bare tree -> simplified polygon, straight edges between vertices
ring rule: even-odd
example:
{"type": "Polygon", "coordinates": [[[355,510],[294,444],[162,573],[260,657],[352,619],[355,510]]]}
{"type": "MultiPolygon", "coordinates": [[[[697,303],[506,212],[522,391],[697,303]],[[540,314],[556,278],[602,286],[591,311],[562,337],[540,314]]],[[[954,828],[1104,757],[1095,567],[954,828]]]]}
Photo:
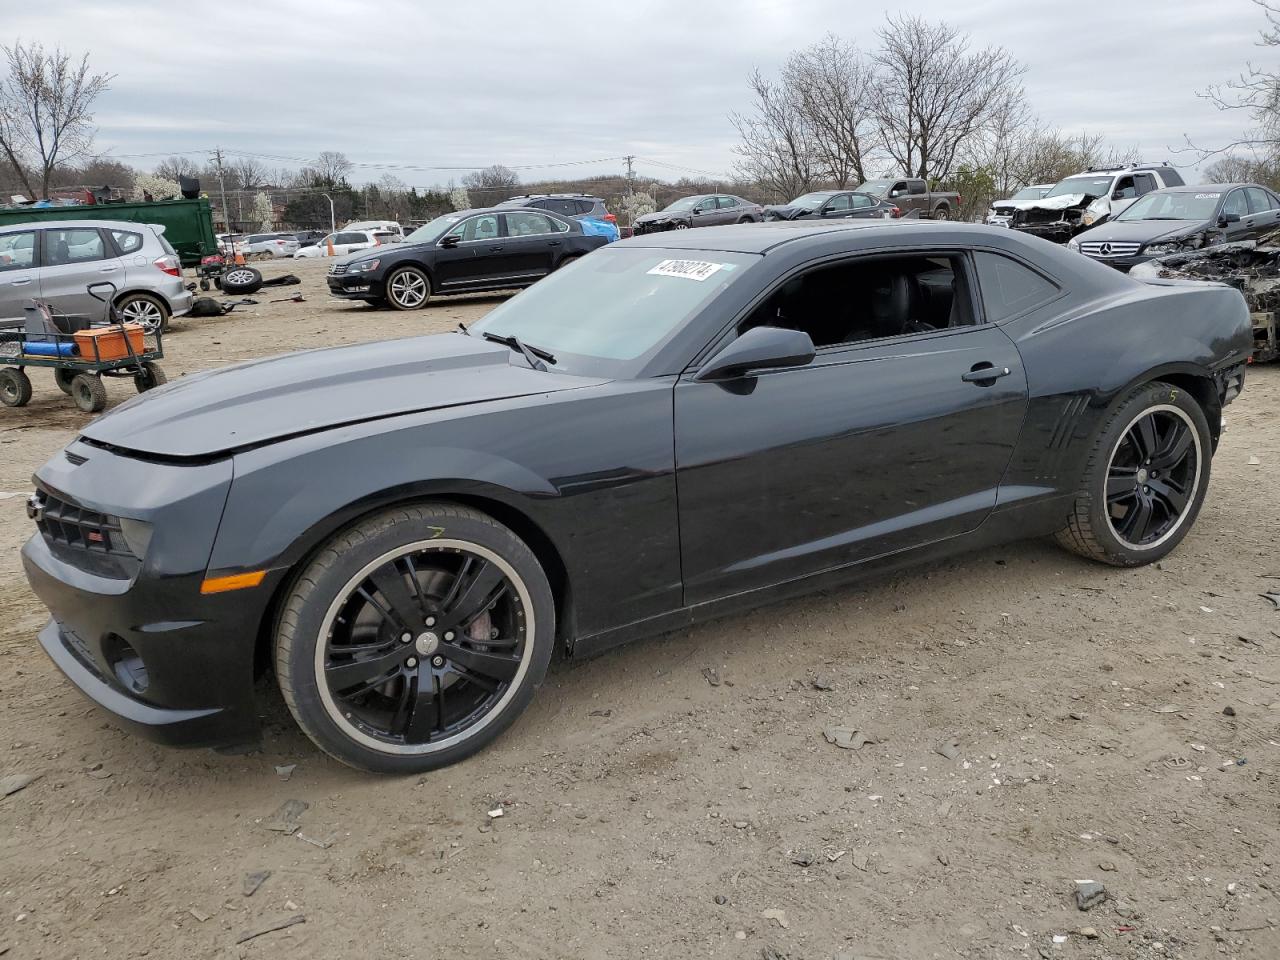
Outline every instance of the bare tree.
{"type": "Polygon", "coordinates": [[[95,131],[92,122],[94,101],[107,88],[112,77],[106,73],[91,74],[87,53],[77,64],[59,48],[48,53],[38,41],[26,45],[19,42],[1,48],[7,63],[8,75],[0,84],[0,149],[31,197],[47,196],[53,173],[60,163],[75,162],[90,150],[95,131]],[[38,177],[39,191],[34,188],[33,176],[38,177]]]}
{"type": "Polygon", "coordinates": [[[463,176],[461,180],[463,186],[471,193],[481,193],[486,200],[495,198],[498,194],[506,195],[511,193],[519,187],[520,179],[516,172],[500,164],[495,164],[481,170],[474,171],[463,176]]]}
{"type": "Polygon", "coordinates": [[[871,68],[853,45],[829,34],[821,41],[791,55],[782,71],[782,85],[787,92],[783,99],[800,110],[816,162],[822,167],[822,176],[841,189],[867,180],[865,165],[869,146],[875,139],[875,119],[869,102],[873,78],[871,68]]]}
{"type": "Polygon", "coordinates": [[[269,181],[267,169],[261,162],[251,157],[240,157],[227,165],[228,180],[233,181],[238,189],[251,190],[267,185],[269,181]]]}
{"type": "Polygon", "coordinates": [[[153,172],[155,176],[176,182],[180,181],[182,177],[195,177],[199,171],[198,165],[189,158],[181,156],[171,156],[157,164],[153,172]]]}
{"type": "Polygon", "coordinates": [[[795,92],[788,84],[772,81],[757,68],[749,78],[754,103],[750,114],[731,113],[729,118],[742,139],[734,149],[739,156],[738,171],[745,178],[759,183],[774,200],[788,200],[810,189],[818,174],[819,162],[813,136],[795,92]]]}
{"type": "MultiPolygon", "coordinates": [[[[1255,126],[1238,139],[1224,146],[1211,150],[1192,147],[1205,159],[1245,148],[1268,155],[1280,155],[1280,71],[1257,66],[1250,61],[1236,78],[1224,84],[1212,86],[1199,94],[1223,111],[1240,111],[1250,115],[1255,126]]],[[[1280,5],[1272,0],[1253,0],[1266,17],[1267,26],[1260,31],[1258,45],[1267,48],[1280,47],[1280,5]]]]}
{"type": "Polygon", "coordinates": [[[872,93],[872,104],[885,149],[906,175],[927,178],[946,177],[964,149],[1023,98],[1021,78],[1026,69],[1003,48],[993,47],[971,52],[967,37],[945,23],[930,23],[916,16],[888,16],[886,26],[878,32],[882,46],[873,56],[877,77],[872,93]]]}
{"type": "Polygon", "coordinates": [[[324,151],[319,154],[313,170],[320,180],[328,187],[346,187],[346,178],[353,168],[352,164],[343,153],[334,151],[324,151]]]}

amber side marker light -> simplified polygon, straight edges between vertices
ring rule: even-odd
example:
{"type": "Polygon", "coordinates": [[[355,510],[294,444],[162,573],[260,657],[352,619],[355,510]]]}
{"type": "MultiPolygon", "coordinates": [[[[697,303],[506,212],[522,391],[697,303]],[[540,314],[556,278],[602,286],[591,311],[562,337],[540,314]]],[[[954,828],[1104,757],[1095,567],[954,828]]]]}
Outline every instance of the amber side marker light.
{"type": "Polygon", "coordinates": [[[207,578],[202,581],[200,592],[204,594],[213,594],[257,587],[265,579],[266,569],[252,572],[207,578]]]}

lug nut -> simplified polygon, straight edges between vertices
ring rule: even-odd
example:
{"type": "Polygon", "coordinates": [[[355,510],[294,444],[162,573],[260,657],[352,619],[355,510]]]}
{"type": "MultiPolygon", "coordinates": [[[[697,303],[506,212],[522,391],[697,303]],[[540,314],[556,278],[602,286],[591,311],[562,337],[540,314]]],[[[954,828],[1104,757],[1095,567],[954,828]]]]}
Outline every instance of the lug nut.
{"type": "Polygon", "coordinates": [[[455,635],[453,631],[446,631],[444,635],[444,641],[452,641],[455,635]]]}
{"type": "Polygon", "coordinates": [[[439,655],[432,658],[432,665],[437,668],[443,667],[445,661],[443,657],[439,655]]]}
{"type": "Polygon", "coordinates": [[[418,663],[417,659],[414,657],[409,657],[406,661],[406,666],[410,668],[416,667],[418,663]]]}
{"type": "Polygon", "coordinates": [[[435,625],[437,619],[433,616],[428,616],[425,621],[426,626],[430,627],[435,625]]]}
{"type": "Polygon", "coordinates": [[[413,638],[410,633],[407,632],[402,634],[400,638],[401,642],[407,644],[411,642],[413,638]]]}
{"type": "Polygon", "coordinates": [[[1145,493],[1149,493],[1150,492],[1150,488],[1148,486],[1144,486],[1143,488],[1143,492],[1145,493]]]}

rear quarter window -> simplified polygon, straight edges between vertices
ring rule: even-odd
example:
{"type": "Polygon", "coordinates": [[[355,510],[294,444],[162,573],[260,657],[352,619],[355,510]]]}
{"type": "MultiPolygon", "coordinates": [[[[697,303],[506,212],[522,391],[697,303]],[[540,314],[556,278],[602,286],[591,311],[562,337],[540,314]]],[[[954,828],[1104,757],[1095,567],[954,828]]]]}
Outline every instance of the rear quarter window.
{"type": "Polygon", "coordinates": [[[141,248],[143,244],[143,236],[139,233],[121,230],[112,230],[111,235],[117,247],[122,254],[126,254],[135,252],[141,248]]]}
{"type": "Polygon", "coordinates": [[[1059,287],[1035,271],[1008,257],[994,253],[979,251],[975,255],[984,310],[987,322],[996,322],[1018,315],[1052,300],[1058,295],[1059,287]]]}

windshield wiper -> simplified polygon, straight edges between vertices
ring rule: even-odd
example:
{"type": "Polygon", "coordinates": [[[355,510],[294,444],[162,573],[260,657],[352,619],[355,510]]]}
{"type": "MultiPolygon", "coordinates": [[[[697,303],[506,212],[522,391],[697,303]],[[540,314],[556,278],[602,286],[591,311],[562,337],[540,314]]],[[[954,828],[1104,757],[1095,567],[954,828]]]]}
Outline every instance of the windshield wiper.
{"type": "Polygon", "coordinates": [[[457,325],[456,330],[457,332],[470,336],[468,329],[464,323],[460,322],[457,325]]]}
{"type": "Polygon", "coordinates": [[[481,334],[484,339],[504,344],[513,349],[518,350],[535,370],[547,371],[548,369],[544,360],[552,364],[557,363],[554,355],[545,350],[526,344],[514,335],[500,335],[485,331],[481,334]]]}

